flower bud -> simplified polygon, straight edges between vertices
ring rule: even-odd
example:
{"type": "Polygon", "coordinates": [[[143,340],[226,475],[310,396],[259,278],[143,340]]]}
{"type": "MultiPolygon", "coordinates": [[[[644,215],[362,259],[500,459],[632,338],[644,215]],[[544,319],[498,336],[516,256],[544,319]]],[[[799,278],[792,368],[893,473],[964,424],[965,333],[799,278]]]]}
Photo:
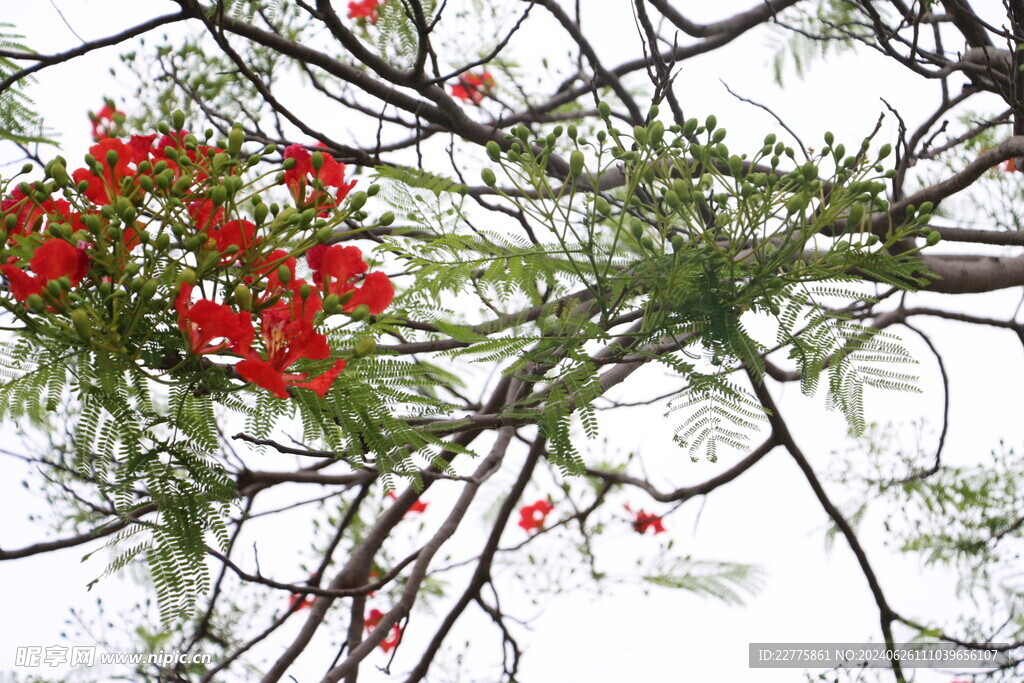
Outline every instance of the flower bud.
{"type": "Polygon", "coordinates": [[[365,337],[358,340],[353,347],[353,356],[357,358],[366,356],[374,352],[376,348],[376,342],[374,338],[370,337],[365,337]]]}
{"type": "Polygon", "coordinates": [[[162,252],[167,250],[169,246],[170,242],[170,235],[166,233],[161,233],[156,237],[154,244],[157,250],[162,252]]]}
{"type": "Polygon", "coordinates": [[[489,168],[484,168],[481,172],[481,177],[485,185],[490,187],[494,187],[496,183],[496,177],[493,171],[489,168]]]}
{"type": "Polygon", "coordinates": [[[294,157],[289,157],[284,160],[282,166],[286,170],[291,170],[296,166],[297,162],[294,157]]]}
{"type": "Polygon", "coordinates": [[[149,279],[143,283],[139,291],[140,299],[147,301],[153,297],[156,293],[158,288],[158,281],[155,279],[149,279]]]}
{"type": "Polygon", "coordinates": [[[372,184],[367,188],[366,192],[369,197],[375,196],[379,193],[380,187],[378,184],[372,184]]]}
{"type": "Polygon", "coordinates": [[[366,192],[359,191],[352,194],[349,199],[348,206],[351,211],[356,211],[362,208],[365,204],[367,200],[367,196],[366,192]]]}
{"type": "Polygon", "coordinates": [[[278,279],[282,284],[287,284],[291,281],[292,275],[291,271],[286,264],[281,263],[276,270],[278,279]]]}
{"type": "Polygon", "coordinates": [[[183,269],[177,278],[179,286],[182,284],[195,285],[197,281],[197,274],[192,268],[183,269]]]}
{"type": "Polygon", "coordinates": [[[304,283],[299,289],[299,295],[304,302],[312,293],[312,287],[308,283],[304,283]]]}
{"type": "Polygon", "coordinates": [[[234,125],[231,130],[228,136],[227,153],[233,156],[237,156],[240,152],[245,136],[243,129],[240,125],[234,125]]]}
{"type": "Polygon", "coordinates": [[[580,176],[582,173],[585,159],[583,153],[579,150],[572,150],[570,157],[570,175],[575,178],[580,176]]]}
{"type": "Polygon", "coordinates": [[[255,223],[258,225],[262,225],[266,219],[268,214],[269,208],[266,203],[261,203],[256,205],[253,212],[255,223]]]}
{"type": "Polygon", "coordinates": [[[62,293],[62,288],[60,282],[55,279],[47,282],[46,287],[49,294],[54,298],[59,298],[62,293]]]}
{"type": "Polygon", "coordinates": [[[391,211],[383,213],[379,219],[379,224],[382,226],[389,226],[394,222],[395,218],[395,214],[391,211]]]}
{"type": "Polygon", "coordinates": [[[610,105],[606,102],[601,101],[598,105],[598,109],[599,115],[603,118],[607,119],[610,115],[611,112],[610,105]]]}
{"type": "Polygon", "coordinates": [[[111,149],[107,153],[105,158],[107,163],[110,168],[115,168],[119,160],[119,156],[117,152],[111,149]]]}
{"type": "Polygon", "coordinates": [[[180,131],[184,127],[185,121],[185,114],[180,110],[176,110],[172,113],[171,124],[174,129],[180,131]]]}
{"type": "Polygon", "coordinates": [[[322,309],[326,315],[330,315],[336,313],[340,306],[340,300],[338,294],[330,294],[323,300],[322,309]]]}
{"type": "Polygon", "coordinates": [[[317,151],[312,154],[311,163],[313,170],[318,173],[323,166],[324,160],[324,156],[322,152],[317,151]]]}
{"type": "Polygon", "coordinates": [[[325,244],[333,238],[334,234],[334,229],[330,226],[325,226],[317,231],[316,235],[316,239],[319,244],[325,244]]]}
{"type": "Polygon", "coordinates": [[[936,231],[930,231],[926,237],[926,245],[930,247],[938,244],[941,240],[941,234],[936,231]]]}
{"type": "Polygon", "coordinates": [[[710,132],[716,128],[717,124],[717,119],[714,115],[710,115],[706,118],[705,125],[706,129],[710,132]]]}
{"type": "Polygon", "coordinates": [[[86,310],[79,308],[71,312],[71,319],[74,329],[81,339],[86,340],[90,339],[93,333],[90,317],[86,310]]]}
{"type": "Polygon", "coordinates": [[[488,156],[492,161],[496,162],[500,161],[501,153],[501,149],[499,144],[493,140],[486,143],[486,152],[488,156]]]}
{"type": "Polygon", "coordinates": [[[42,313],[45,309],[45,303],[42,297],[38,293],[34,293],[27,296],[26,302],[29,308],[36,313],[42,313]]]}
{"type": "Polygon", "coordinates": [[[234,301],[243,311],[252,311],[252,297],[250,289],[245,284],[239,284],[234,291],[234,301]]]}
{"type": "Polygon", "coordinates": [[[227,189],[222,185],[216,185],[210,192],[209,198],[215,206],[219,206],[225,203],[227,199],[227,189]]]}
{"type": "Polygon", "coordinates": [[[352,320],[358,322],[364,320],[370,316],[370,310],[367,304],[360,304],[350,314],[352,320]]]}

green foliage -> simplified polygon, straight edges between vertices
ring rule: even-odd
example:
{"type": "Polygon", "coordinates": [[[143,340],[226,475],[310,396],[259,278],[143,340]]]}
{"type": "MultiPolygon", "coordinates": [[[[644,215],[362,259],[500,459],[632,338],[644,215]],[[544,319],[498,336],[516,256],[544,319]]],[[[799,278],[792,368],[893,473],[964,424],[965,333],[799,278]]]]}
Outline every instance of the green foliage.
{"type": "Polygon", "coordinates": [[[645,573],[642,579],[654,585],[685,591],[714,598],[728,604],[743,605],[743,593],[754,594],[764,586],[764,576],[762,570],[754,566],[738,563],[697,560],[688,557],[663,559],[645,573]]]}
{"type": "MultiPolygon", "coordinates": [[[[34,79],[28,78],[17,83],[0,94],[0,140],[9,140],[23,145],[38,144],[56,145],[55,133],[45,126],[42,117],[34,110],[34,102],[25,92],[24,85],[33,83],[34,79]]],[[[17,33],[13,24],[0,21],[0,49],[33,55],[34,51],[22,42],[24,36],[17,33]]],[[[17,61],[5,56],[0,56],[0,81],[5,80],[22,69],[17,61]]]]}
{"type": "MultiPolygon", "coordinates": [[[[860,41],[873,41],[874,33],[860,24],[870,20],[863,17],[856,3],[846,0],[819,0],[816,7],[812,9],[802,3],[788,9],[773,27],[780,35],[773,63],[775,82],[782,86],[785,71],[789,62],[798,76],[802,78],[811,62],[826,57],[829,53],[852,49],[860,41]]],[[[878,10],[883,13],[886,8],[879,6],[878,10]]]]}

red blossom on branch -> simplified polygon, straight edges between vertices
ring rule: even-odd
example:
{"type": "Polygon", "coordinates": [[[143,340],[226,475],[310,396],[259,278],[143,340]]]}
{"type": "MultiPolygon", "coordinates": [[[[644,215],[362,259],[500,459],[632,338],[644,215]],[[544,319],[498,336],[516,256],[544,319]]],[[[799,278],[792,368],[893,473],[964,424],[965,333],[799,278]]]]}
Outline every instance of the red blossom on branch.
{"type": "Polygon", "coordinates": [[[314,603],[314,599],[311,597],[307,597],[303,598],[300,594],[292,593],[289,599],[289,608],[290,610],[294,609],[296,611],[312,607],[314,603]]]}
{"type": "Polygon", "coordinates": [[[264,311],[261,317],[261,332],[266,352],[265,358],[249,349],[240,353],[246,358],[235,365],[235,369],[239,376],[270,391],[279,398],[288,398],[288,387],[308,388],[323,397],[346,364],[345,360],[338,359],[331,368],[312,380],[308,380],[308,373],[289,373],[288,369],[300,359],[321,360],[330,357],[330,349],[326,336],[317,332],[308,317],[296,317],[294,307],[280,302],[264,311]]]}
{"type": "Polygon", "coordinates": [[[345,164],[336,161],[330,154],[321,151],[317,153],[323,161],[319,169],[314,168],[313,155],[301,145],[294,144],[287,147],[284,153],[284,159],[295,159],[295,165],[284,173],[284,182],[298,207],[314,207],[320,210],[320,216],[326,215],[327,211],[340,205],[355,185],[357,181],[345,182],[345,164]],[[335,188],[333,196],[327,192],[325,188],[335,188]],[[316,188],[317,180],[324,189],[316,188]]]}
{"type": "Polygon", "coordinates": [[[458,84],[451,86],[451,95],[458,99],[479,105],[491,89],[495,87],[496,83],[492,75],[486,71],[478,73],[466,73],[460,76],[458,84]]]}
{"type": "Polygon", "coordinates": [[[543,528],[547,516],[555,507],[545,499],[539,499],[533,504],[524,506],[520,508],[520,518],[518,525],[527,532],[536,531],[543,528]]]}
{"type": "Polygon", "coordinates": [[[383,0],[353,0],[348,3],[348,18],[355,20],[363,20],[373,24],[377,22],[379,18],[379,7],[384,4],[383,0]]]}
{"type": "Polygon", "coordinates": [[[179,317],[179,327],[185,335],[190,352],[198,355],[230,350],[239,353],[250,347],[254,334],[251,315],[246,311],[236,312],[228,306],[204,299],[195,302],[191,301],[193,285],[183,284],[175,301],[175,308],[179,317]]]}
{"type": "MultiPolygon", "coordinates": [[[[379,647],[386,653],[393,649],[399,644],[402,634],[402,628],[396,623],[392,628],[387,638],[381,641],[379,647]]],[[[368,613],[364,619],[364,628],[368,631],[373,631],[379,624],[385,615],[381,610],[374,608],[368,613]]]]}
{"type": "Polygon", "coordinates": [[[12,264],[2,265],[0,269],[9,281],[11,292],[17,301],[24,302],[33,294],[40,294],[48,282],[64,277],[68,278],[72,286],[77,285],[86,275],[88,264],[88,257],[83,249],[77,248],[60,239],[50,239],[36,249],[29,263],[30,273],[12,264]]]}
{"type": "MultiPolygon", "coordinates": [[[[411,505],[407,511],[407,514],[419,514],[425,512],[429,504],[430,503],[424,502],[417,498],[417,500],[411,505]]],[[[394,491],[389,491],[386,496],[393,500],[397,497],[394,491]]]]}
{"type": "Polygon", "coordinates": [[[354,290],[353,296],[343,305],[343,310],[350,312],[360,305],[367,305],[371,314],[378,314],[385,310],[394,298],[394,288],[389,279],[384,273],[377,271],[370,273],[363,278],[361,286],[356,287],[357,278],[368,269],[361,252],[357,247],[337,245],[325,246],[320,245],[307,252],[307,262],[313,272],[313,281],[324,290],[325,295],[334,294],[341,296],[354,290]]]}
{"type": "Polygon", "coordinates": [[[653,535],[666,532],[663,523],[662,517],[650,514],[643,510],[634,512],[628,503],[623,506],[634,518],[632,525],[635,531],[640,534],[644,534],[649,529],[653,530],[653,535]]]}

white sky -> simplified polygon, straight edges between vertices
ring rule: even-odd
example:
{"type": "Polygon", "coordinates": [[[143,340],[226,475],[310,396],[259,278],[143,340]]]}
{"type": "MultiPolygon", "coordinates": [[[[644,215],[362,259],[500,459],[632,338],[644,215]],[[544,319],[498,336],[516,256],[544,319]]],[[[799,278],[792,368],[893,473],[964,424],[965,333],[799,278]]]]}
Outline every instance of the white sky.
{"type": "MultiPolygon", "coordinates": [[[[748,642],[853,642],[879,639],[876,609],[848,547],[840,539],[829,556],[823,549],[826,518],[791,459],[779,449],[747,475],[703,501],[692,501],[666,521],[677,547],[697,558],[757,563],[767,571],[765,589],[741,608],[680,592],[622,586],[597,597],[591,590],[545,597],[542,610],[511,594],[503,595],[505,610],[532,618],[521,678],[525,681],[740,681],[775,682],[803,680],[798,670],[749,670],[746,651],[748,642]]],[[[813,66],[804,82],[791,76],[783,95],[772,82],[768,61],[773,37],[762,31],[685,65],[678,82],[683,107],[697,117],[715,112],[735,143],[756,144],[777,125],[764,113],[736,102],[719,83],[720,77],[741,95],[770,105],[813,147],[828,128],[840,139],[855,141],[870,132],[887,99],[913,127],[936,99],[933,88],[871,54],[813,66]]],[[[1011,446],[1020,445],[1023,429],[1014,392],[1021,386],[1020,345],[1012,335],[924,320],[920,323],[945,353],[955,399],[945,458],[950,463],[978,462],[1003,438],[1011,446]]],[[[0,565],[0,577],[7,587],[0,627],[0,672],[12,665],[15,645],[57,645],[69,607],[87,609],[97,595],[109,606],[130,610],[139,593],[126,576],[107,578],[88,595],[84,585],[106,567],[102,552],[84,566],[77,561],[86,551],[78,548],[0,565]]],[[[119,51],[115,48],[42,72],[32,93],[49,124],[62,132],[66,156],[74,162],[89,145],[86,110],[99,108],[102,96],[124,97],[133,84],[108,75],[119,51]]],[[[921,568],[914,557],[893,556],[877,532],[881,518],[866,520],[862,537],[892,604],[901,612],[927,620],[951,617],[964,607],[955,601],[951,576],[921,568]]],[[[637,450],[657,481],[698,482],[729,466],[729,461],[694,464],[670,442],[674,423],[655,410],[630,409],[608,415],[601,428],[618,453],[637,450]]],[[[800,397],[797,387],[785,387],[782,405],[799,442],[820,472],[829,469],[833,450],[844,448],[843,419],[822,409],[824,397],[800,397]]],[[[176,7],[171,2],[113,0],[53,0],[76,31],[88,40],[176,7]]],[[[926,391],[922,396],[870,394],[869,416],[900,423],[927,416],[933,443],[941,408],[935,363],[915,337],[906,339],[920,363],[926,391]]],[[[78,43],[49,2],[6,2],[3,13],[40,52],[58,51],[78,43]]],[[[0,460],[6,486],[0,546],[10,548],[39,540],[42,530],[24,519],[43,510],[40,497],[15,485],[23,473],[0,460]]],[[[609,54],[634,57],[629,1],[608,0],[583,20],[596,45],[609,54]]],[[[280,553],[267,543],[260,555],[263,570],[273,577],[301,579],[296,555],[307,547],[301,538],[303,513],[275,523],[280,553]]],[[[471,662],[498,654],[501,639],[483,620],[469,619],[452,634],[451,643],[472,640],[463,680],[483,680],[471,662]]],[[[663,538],[637,537],[622,526],[600,540],[610,571],[628,572],[631,561],[663,538]]],[[[980,297],[925,297],[928,304],[1008,315],[1018,303],[1016,293],[980,297]]],[[[432,633],[428,615],[415,617],[393,669],[402,673],[432,633]]],[[[699,18],[719,18],[754,3],[729,0],[712,3],[675,3],[699,18]]],[[[290,671],[299,681],[318,680],[323,671],[323,650],[317,650],[290,671]]],[[[429,527],[441,521],[441,493],[432,490],[426,499],[436,501],[424,519],[429,527]]],[[[659,369],[649,368],[631,381],[663,383],[659,369]]],[[[456,547],[470,550],[482,543],[485,526],[481,523],[473,539],[456,547]]],[[[954,676],[920,671],[919,681],[950,681],[954,676]]],[[[507,474],[491,484],[487,504],[509,480],[507,474]]],[[[835,502],[846,508],[855,503],[830,486],[835,502]]],[[[276,642],[284,642],[301,624],[295,619],[276,642]]],[[[369,667],[361,680],[388,680],[369,667]]],[[[656,507],[638,494],[630,497],[638,507],[656,507]]],[[[523,500],[529,501],[549,489],[531,488],[523,500]]],[[[376,653],[369,661],[383,665],[386,657],[376,653]]],[[[974,5],[999,7],[991,0],[974,5]]],[[[551,538],[545,548],[557,550],[551,538]]]]}

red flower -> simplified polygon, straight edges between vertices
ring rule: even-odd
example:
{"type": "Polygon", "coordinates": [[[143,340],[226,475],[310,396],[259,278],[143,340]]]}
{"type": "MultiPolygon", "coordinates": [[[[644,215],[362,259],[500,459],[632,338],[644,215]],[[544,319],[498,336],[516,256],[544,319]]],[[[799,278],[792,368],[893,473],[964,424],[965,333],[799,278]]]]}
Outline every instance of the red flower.
{"type": "Polygon", "coordinates": [[[102,205],[110,204],[121,192],[121,179],[130,176],[129,165],[134,161],[135,153],[131,146],[112,138],[106,138],[90,148],[89,152],[96,160],[102,169],[102,177],[97,176],[90,169],[81,168],[74,171],[71,176],[75,182],[88,181],[88,186],[84,193],[87,198],[95,204],[102,205]],[[117,155],[114,165],[108,158],[111,151],[117,155]]]}
{"type": "MultiPolygon", "coordinates": [[[[281,294],[287,291],[278,274],[279,266],[284,265],[290,274],[289,282],[295,280],[296,259],[285,250],[279,249],[272,252],[253,264],[252,269],[255,277],[247,278],[251,281],[266,278],[266,284],[265,288],[258,298],[259,303],[265,302],[275,295],[281,294]]],[[[320,297],[314,291],[310,298],[315,297],[318,302],[320,297]]],[[[300,298],[299,306],[303,305],[300,298]]]]}
{"type": "Polygon", "coordinates": [[[543,527],[547,516],[555,507],[545,499],[540,499],[531,505],[524,506],[520,508],[520,522],[517,524],[527,532],[539,530],[543,527]]]}
{"type": "MultiPolygon", "coordinates": [[[[411,513],[416,514],[423,513],[427,508],[429,504],[418,499],[407,509],[407,514],[411,513]]],[[[386,497],[393,499],[397,497],[394,491],[389,491],[386,497]]]]}
{"type": "Polygon", "coordinates": [[[219,251],[223,253],[220,265],[228,265],[244,254],[252,246],[259,241],[255,238],[256,226],[250,221],[242,219],[230,221],[219,226],[214,227],[206,231],[213,241],[219,251]],[[233,253],[226,253],[231,246],[237,246],[238,250],[233,253]]]}
{"type": "Polygon", "coordinates": [[[220,225],[224,216],[224,212],[223,208],[217,208],[211,200],[207,199],[198,201],[190,202],[187,207],[190,216],[197,231],[204,231],[212,227],[220,225]]]}
{"type": "Polygon", "coordinates": [[[380,643],[379,647],[386,653],[395,648],[400,642],[402,635],[402,628],[397,624],[395,624],[390,631],[389,636],[380,643]]]}
{"type": "Polygon", "coordinates": [[[666,530],[663,525],[662,517],[650,514],[642,510],[634,512],[628,504],[624,505],[627,511],[634,515],[634,519],[632,525],[635,531],[640,534],[644,534],[648,529],[652,529],[654,535],[665,532],[666,530]]]}
{"type": "Polygon", "coordinates": [[[254,335],[251,316],[247,311],[235,312],[229,306],[204,299],[192,303],[191,298],[193,285],[183,284],[175,301],[175,307],[179,317],[179,327],[186,336],[191,353],[196,354],[218,353],[226,349],[239,353],[249,349],[254,335]]]}
{"type": "Polygon", "coordinates": [[[46,214],[55,209],[55,205],[53,199],[47,199],[40,204],[23,194],[20,188],[16,187],[11,194],[0,202],[0,210],[5,215],[12,213],[17,216],[15,227],[9,232],[9,237],[16,235],[27,235],[31,233],[38,232],[42,225],[42,220],[46,214]]]}
{"type": "Polygon", "coordinates": [[[311,597],[302,598],[300,594],[293,593],[290,597],[289,602],[289,610],[295,609],[296,611],[312,607],[314,603],[314,599],[311,597]]]}
{"type": "Polygon", "coordinates": [[[105,103],[102,109],[96,113],[89,112],[92,129],[92,136],[94,141],[99,141],[110,136],[114,129],[120,127],[120,124],[115,120],[115,116],[124,117],[124,113],[115,109],[109,104],[105,103]]]}
{"type": "Polygon", "coordinates": [[[267,309],[261,316],[261,331],[266,351],[266,360],[250,350],[239,353],[246,358],[235,365],[236,372],[244,379],[270,391],[280,398],[288,398],[288,386],[307,388],[323,397],[346,364],[345,360],[339,360],[328,370],[312,380],[307,381],[308,373],[290,374],[286,372],[293,363],[301,359],[317,360],[329,358],[330,350],[326,336],[317,332],[308,318],[303,316],[296,317],[292,306],[282,302],[267,309]]]}
{"type": "Polygon", "coordinates": [[[349,19],[361,19],[375,24],[379,18],[378,8],[385,3],[381,0],[351,0],[348,5],[348,15],[349,19]]]}
{"type": "Polygon", "coordinates": [[[1011,158],[1002,165],[1002,170],[1009,173],[1015,172],[1017,170],[1016,163],[1014,158],[1011,158]]]}
{"type": "Polygon", "coordinates": [[[371,313],[376,315],[384,311],[394,298],[394,288],[389,279],[384,273],[376,272],[368,274],[358,289],[352,281],[368,269],[361,252],[357,247],[336,245],[326,247],[315,247],[307,253],[307,262],[313,271],[314,282],[322,288],[326,295],[333,294],[340,296],[354,289],[354,296],[342,307],[347,312],[351,312],[358,306],[363,304],[367,305],[371,313]]]}
{"type": "MultiPolygon", "coordinates": [[[[401,639],[402,631],[401,627],[397,623],[392,627],[388,636],[378,646],[386,653],[398,645],[401,639]]],[[[364,619],[364,628],[369,631],[374,630],[379,624],[385,615],[379,609],[373,608],[364,619]]]]}
{"type": "Polygon", "coordinates": [[[310,152],[301,145],[294,144],[287,147],[284,153],[284,159],[295,159],[296,165],[284,173],[284,182],[298,205],[303,206],[309,205],[321,210],[320,216],[326,215],[328,210],[339,205],[355,185],[356,181],[345,183],[345,164],[337,162],[329,153],[321,152],[323,163],[318,171],[314,169],[310,152]],[[315,188],[315,181],[319,181],[324,188],[333,187],[336,191],[333,197],[325,191],[315,188]],[[308,188],[313,189],[307,198],[308,188]]]}
{"type": "Polygon", "coordinates": [[[364,626],[366,630],[373,630],[385,615],[382,611],[374,607],[367,615],[364,620],[364,626]]]}
{"type": "Polygon", "coordinates": [[[469,101],[475,104],[479,104],[484,98],[488,91],[496,85],[495,80],[489,72],[485,71],[478,74],[472,73],[465,73],[459,77],[459,84],[451,86],[451,93],[453,97],[465,101],[469,101]]]}
{"type": "Polygon", "coordinates": [[[11,264],[0,266],[0,269],[9,281],[11,291],[17,301],[23,302],[32,294],[40,294],[47,282],[67,276],[74,287],[85,277],[88,264],[88,257],[83,249],[77,249],[61,239],[51,239],[37,248],[30,262],[31,274],[11,264]]]}

